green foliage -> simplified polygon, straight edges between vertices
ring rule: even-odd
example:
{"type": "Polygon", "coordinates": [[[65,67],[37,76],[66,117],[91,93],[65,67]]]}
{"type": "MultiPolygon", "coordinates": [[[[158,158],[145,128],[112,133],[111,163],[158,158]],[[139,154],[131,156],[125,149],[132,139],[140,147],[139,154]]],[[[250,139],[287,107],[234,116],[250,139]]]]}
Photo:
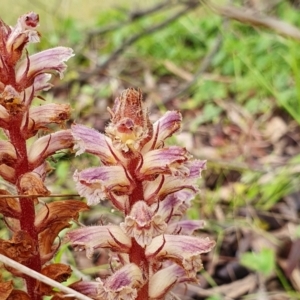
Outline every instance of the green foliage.
{"type": "MultiPolygon", "coordinates": [[[[163,64],[165,60],[169,60],[189,72],[194,73],[213,44],[219,31],[223,31],[223,44],[221,50],[213,57],[211,69],[216,76],[226,76],[230,81],[204,80],[200,77],[197,82],[191,89],[193,96],[188,106],[191,109],[211,103],[213,99],[226,99],[234,94],[234,98],[253,114],[264,114],[275,105],[284,108],[300,125],[300,80],[298,44],[281,37],[272,32],[265,30],[257,30],[249,26],[236,22],[232,22],[224,29],[221,18],[205,8],[201,8],[192,13],[184,16],[160,30],[150,35],[145,35],[129,48],[125,53],[128,58],[137,57],[152,64],[153,72],[159,76],[171,74],[163,64]]],[[[127,24],[128,17],[124,11],[115,9],[101,10],[93,22],[99,30],[125,21],[124,25],[99,37],[98,41],[99,61],[105,60],[113,50],[122,45],[124,41],[162,22],[176,12],[171,9],[162,13],[152,15],[127,24]]],[[[80,44],[85,38],[83,24],[70,17],[57,16],[57,20],[53,22],[54,28],[48,40],[43,39],[39,47],[45,48],[44,43],[48,43],[52,46],[67,38],[71,46],[80,44]]],[[[297,13],[288,3],[281,3],[275,12],[283,19],[287,19],[296,24],[300,22],[297,13]]],[[[205,112],[212,112],[211,104],[205,112]]],[[[206,121],[200,120],[198,125],[206,121]]],[[[211,121],[213,117],[206,120],[211,121]]],[[[214,113],[218,114],[214,108],[214,113]]]]}
{"type": "Polygon", "coordinates": [[[56,169],[57,184],[60,185],[64,183],[69,174],[70,164],[68,161],[63,161],[59,163],[56,169]]]}
{"type": "Polygon", "coordinates": [[[119,22],[123,22],[127,20],[127,16],[125,15],[123,11],[115,9],[108,9],[100,12],[96,17],[95,22],[95,26],[97,26],[99,28],[113,24],[118,24],[119,22]]]}
{"type": "Polygon", "coordinates": [[[211,296],[207,298],[205,299],[207,300],[222,300],[223,298],[222,297],[218,295],[213,295],[215,296],[211,296]]]}
{"type": "MultiPolygon", "coordinates": [[[[151,55],[154,59],[159,61],[167,58],[167,59],[179,65],[190,66],[191,61],[198,60],[206,54],[208,50],[209,42],[212,40],[220,25],[220,19],[214,15],[210,20],[199,18],[195,18],[192,16],[185,16],[166,27],[162,30],[155,34],[145,37],[136,44],[136,50],[139,55],[146,56],[151,55]]],[[[145,28],[161,22],[166,18],[165,14],[154,18],[149,18],[140,25],[145,28]]]]}
{"type": "Polygon", "coordinates": [[[268,210],[281,199],[286,195],[298,190],[299,182],[299,174],[293,174],[291,167],[293,164],[291,160],[287,165],[271,172],[263,175],[258,172],[254,172],[250,170],[244,173],[241,179],[241,183],[245,186],[245,190],[238,196],[241,197],[240,205],[244,205],[247,198],[249,202],[254,202],[256,205],[256,207],[264,210],[268,210]],[[252,187],[247,189],[246,187],[252,187]]]}
{"type": "Polygon", "coordinates": [[[222,109],[213,103],[208,103],[204,108],[202,114],[197,117],[191,122],[190,127],[191,132],[195,132],[200,125],[206,122],[212,122],[219,116],[222,111],[222,109]]]}
{"type": "Polygon", "coordinates": [[[261,252],[257,253],[253,252],[247,252],[242,254],[240,258],[240,263],[246,267],[254,271],[256,271],[266,276],[270,275],[275,269],[275,254],[273,250],[271,249],[262,249],[261,252]]]}
{"type": "MultiPolygon", "coordinates": [[[[220,113],[210,104],[213,99],[226,99],[234,93],[235,100],[244,105],[249,112],[257,114],[266,112],[273,106],[271,98],[277,105],[283,107],[300,125],[300,87],[299,56],[295,43],[287,40],[271,32],[257,30],[234,21],[223,33],[223,47],[213,58],[212,65],[213,73],[218,76],[225,76],[232,81],[204,80],[200,77],[197,83],[192,87],[193,97],[188,105],[190,109],[209,104],[205,111],[209,116],[212,112],[213,117],[204,117],[208,120],[197,120],[196,125],[211,120],[220,113]]],[[[223,29],[221,19],[209,11],[199,9],[196,13],[182,17],[156,33],[144,36],[126,52],[128,58],[136,56],[152,64],[154,72],[160,76],[170,74],[163,64],[166,59],[181,67],[185,70],[194,73],[214,42],[218,32],[223,29]]],[[[167,13],[156,14],[146,17],[105,35],[105,42],[99,50],[103,60],[110,52],[132,36],[141,32],[164,21],[167,15],[173,14],[171,10],[167,13]]],[[[127,20],[122,12],[115,10],[100,12],[96,26],[104,26],[127,20]]],[[[277,12],[284,17],[288,10],[292,19],[295,14],[288,5],[281,5],[277,12]]]]}

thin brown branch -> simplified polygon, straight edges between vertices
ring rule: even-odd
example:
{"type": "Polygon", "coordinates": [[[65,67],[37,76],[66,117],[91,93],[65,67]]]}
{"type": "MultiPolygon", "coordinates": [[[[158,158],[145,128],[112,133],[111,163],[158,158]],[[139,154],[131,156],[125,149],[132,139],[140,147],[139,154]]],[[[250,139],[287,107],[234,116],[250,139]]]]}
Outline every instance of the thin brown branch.
{"type": "Polygon", "coordinates": [[[97,28],[88,32],[87,42],[88,41],[89,42],[94,36],[99,35],[105,34],[112,31],[116,30],[133,23],[134,22],[144,17],[148,17],[152,14],[164,9],[169,6],[172,2],[169,0],[162,2],[151,7],[147,9],[141,10],[137,10],[130,12],[127,20],[123,22],[119,22],[114,24],[109,25],[103,28],[97,28]]]}
{"type": "Polygon", "coordinates": [[[101,72],[113,61],[119,56],[130,46],[136,42],[140,39],[157,31],[165,27],[179,18],[200,4],[197,0],[197,2],[189,1],[188,5],[172,16],[168,18],[164,21],[154,26],[147,28],[143,31],[134,35],[123,42],[108,58],[108,59],[101,64],[88,74],[85,75],[86,79],[101,72]]]}
{"type": "Polygon", "coordinates": [[[163,21],[153,26],[149,27],[125,40],[118,48],[114,50],[111,54],[105,61],[94,68],[91,72],[87,73],[81,73],[79,77],[75,79],[70,81],[64,85],[62,85],[55,90],[63,90],[68,87],[74,83],[83,83],[93,76],[100,74],[108,67],[110,63],[116,60],[119,56],[125,52],[125,50],[135,43],[139,40],[146,36],[154,33],[162,29],[190,11],[203,3],[197,0],[189,0],[189,1],[182,3],[186,5],[179,11],[163,21]]]}
{"type": "Polygon", "coordinates": [[[80,197],[80,195],[76,194],[54,194],[48,195],[46,196],[42,194],[30,195],[24,195],[18,194],[20,195],[0,195],[0,199],[7,198],[31,198],[35,197],[42,198],[62,197],[80,197]]]}
{"type": "Polygon", "coordinates": [[[276,18],[265,15],[260,14],[256,11],[251,9],[247,9],[247,10],[233,6],[224,6],[210,5],[213,10],[217,13],[227,18],[236,20],[242,23],[246,23],[255,26],[259,26],[263,27],[268,28],[275,31],[279,34],[288,37],[300,40],[300,30],[295,26],[284,21],[276,19],[276,18]]]}

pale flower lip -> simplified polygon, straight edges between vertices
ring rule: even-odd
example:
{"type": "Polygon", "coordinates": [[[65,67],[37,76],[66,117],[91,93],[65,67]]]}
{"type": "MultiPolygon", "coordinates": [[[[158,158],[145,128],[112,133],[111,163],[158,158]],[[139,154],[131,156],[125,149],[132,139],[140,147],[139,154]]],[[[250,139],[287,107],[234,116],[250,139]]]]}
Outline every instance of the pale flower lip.
{"type": "Polygon", "coordinates": [[[41,165],[34,169],[33,172],[34,172],[40,176],[43,180],[45,180],[47,173],[52,170],[52,168],[49,162],[48,161],[44,161],[41,165]]]}
{"type": "Polygon", "coordinates": [[[143,147],[142,151],[143,153],[147,153],[150,149],[155,149],[160,148],[164,146],[164,141],[175,133],[180,130],[181,125],[182,117],[180,113],[176,111],[168,111],[157,121],[153,124],[153,135],[150,141],[143,147]]]}
{"type": "Polygon", "coordinates": [[[186,163],[189,165],[190,172],[189,177],[192,178],[196,179],[201,178],[201,175],[202,171],[206,169],[206,160],[193,160],[186,163]]]}
{"type": "Polygon", "coordinates": [[[52,75],[48,73],[41,73],[36,76],[34,80],[34,92],[36,93],[42,90],[45,91],[46,91],[52,88],[53,84],[49,83],[50,78],[51,80],[52,75]]]}
{"type": "Polygon", "coordinates": [[[153,237],[162,234],[165,230],[167,226],[162,217],[154,213],[150,207],[143,201],[139,201],[134,204],[131,210],[130,214],[125,217],[125,222],[121,223],[120,226],[128,236],[135,238],[138,244],[143,247],[151,243],[153,237]]]}
{"type": "MultiPolygon", "coordinates": [[[[165,219],[169,218],[173,215],[180,216],[185,212],[181,210],[183,205],[187,208],[190,207],[190,203],[192,199],[193,199],[195,194],[193,191],[185,189],[168,195],[162,202],[161,200],[158,210],[158,214],[159,214],[165,219]]],[[[157,204],[153,204],[154,207],[157,204]]]]}
{"type": "Polygon", "coordinates": [[[28,160],[31,165],[35,168],[39,166],[46,158],[54,153],[59,150],[70,148],[73,146],[73,141],[72,136],[70,130],[62,130],[42,137],[36,140],[31,146],[28,151],[28,160]]]}
{"type": "Polygon", "coordinates": [[[148,129],[144,130],[141,126],[134,124],[132,120],[125,117],[123,121],[122,119],[118,124],[111,123],[106,127],[105,131],[107,136],[111,139],[115,149],[126,152],[134,151],[139,150],[141,146],[144,142],[148,135],[148,129]]]}
{"type": "Polygon", "coordinates": [[[63,47],[55,47],[57,48],[48,49],[30,56],[29,55],[29,59],[30,63],[25,59],[21,61],[17,68],[16,79],[17,83],[21,84],[25,80],[25,88],[32,84],[35,77],[42,73],[50,73],[54,71],[58,72],[61,78],[63,77],[63,73],[66,69],[67,66],[64,62],[68,60],[70,57],[74,56],[73,50],[71,48],[63,47]],[[28,67],[28,62],[29,64],[29,70],[28,67]]]}
{"type": "Polygon", "coordinates": [[[196,180],[192,180],[188,178],[184,178],[176,176],[176,177],[168,175],[167,174],[164,178],[163,184],[161,184],[159,176],[155,181],[149,181],[144,183],[144,193],[145,201],[149,204],[153,204],[154,202],[161,201],[171,194],[180,191],[184,189],[190,190],[195,195],[198,190],[196,184],[196,180]]]}
{"type": "Polygon", "coordinates": [[[79,281],[70,285],[69,287],[89,297],[97,297],[97,292],[99,284],[97,281],[92,281],[94,282],[88,281],[79,281]]]}
{"type": "Polygon", "coordinates": [[[187,150],[184,148],[177,146],[172,146],[164,148],[150,151],[143,156],[144,161],[142,166],[137,175],[142,178],[144,176],[163,174],[172,174],[172,167],[176,169],[176,164],[177,162],[179,167],[181,162],[182,163],[188,159],[187,150]]]}
{"type": "Polygon", "coordinates": [[[200,220],[184,220],[180,221],[168,224],[168,226],[166,232],[167,233],[172,234],[185,235],[189,235],[193,234],[195,230],[201,229],[204,227],[205,223],[204,221],[200,220]]]}
{"type": "Polygon", "coordinates": [[[175,264],[173,264],[169,266],[162,269],[157,272],[150,278],[149,283],[149,295],[150,299],[161,299],[178,281],[178,279],[185,277],[185,273],[184,269],[175,264]]]}
{"type": "MultiPolygon", "coordinates": [[[[144,194],[145,200],[148,204],[152,204],[156,199],[162,200],[168,195],[184,189],[191,190],[195,194],[198,190],[197,185],[197,181],[201,176],[201,172],[205,167],[206,161],[194,160],[190,161],[184,162],[184,169],[187,169],[189,171],[185,171],[186,175],[182,175],[175,176],[169,175],[165,175],[162,184],[160,176],[153,181],[145,181],[144,186],[144,194]]],[[[178,172],[181,174],[183,172],[178,172]]],[[[174,173],[174,170],[171,171],[174,173]]],[[[179,169],[181,171],[180,166],[179,169]]]]}
{"type": "Polygon", "coordinates": [[[113,192],[117,192],[119,194],[129,194],[133,186],[130,181],[123,167],[119,166],[103,166],[99,167],[95,167],[86,169],[80,172],[76,171],[74,175],[74,178],[79,195],[86,197],[88,201],[88,205],[91,205],[99,203],[102,200],[106,199],[109,193],[113,192]]]}
{"type": "Polygon", "coordinates": [[[113,146],[112,145],[111,140],[104,135],[93,129],[79,124],[73,124],[71,130],[72,128],[72,134],[75,141],[74,150],[77,150],[76,155],[79,155],[85,152],[96,155],[100,158],[103,163],[107,165],[116,164],[120,159],[117,157],[120,155],[114,148],[114,153],[112,150],[113,146]]]}
{"type": "Polygon", "coordinates": [[[132,300],[136,299],[137,295],[137,288],[141,286],[143,282],[143,277],[142,272],[138,266],[132,263],[131,263],[124,266],[118,270],[112,275],[105,280],[98,279],[99,283],[98,291],[98,295],[97,299],[101,299],[132,300]]]}
{"type": "Polygon", "coordinates": [[[196,276],[196,272],[202,268],[201,255],[202,253],[206,253],[212,250],[215,245],[215,242],[207,238],[203,238],[192,236],[174,235],[170,235],[166,234],[153,238],[152,243],[146,247],[145,255],[148,259],[159,260],[161,259],[166,260],[166,259],[171,260],[181,266],[186,270],[188,277],[192,278],[196,276]]]}
{"type": "Polygon", "coordinates": [[[72,231],[67,233],[67,237],[71,242],[72,246],[80,251],[86,249],[86,253],[87,257],[91,258],[95,248],[109,248],[114,251],[118,252],[127,253],[131,246],[131,240],[122,230],[119,226],[115,225],[108,225],[106,226],[93,226],[76,229],[72,231]]]}
{"type": "Polygon", "coordinates": [[[151,244],[147,246],[146,251],[146,255],[149,259],[154,256],[157,258],[163,257],[176,258],[183,258],[186,256],[204,253],[208,252],[212,249],[215,244],[214,241],[207,238],[202,238],[194,236],[190,236],[172,235],[167,234],[165,235],[161,235],[154,238],[151,244]]]}

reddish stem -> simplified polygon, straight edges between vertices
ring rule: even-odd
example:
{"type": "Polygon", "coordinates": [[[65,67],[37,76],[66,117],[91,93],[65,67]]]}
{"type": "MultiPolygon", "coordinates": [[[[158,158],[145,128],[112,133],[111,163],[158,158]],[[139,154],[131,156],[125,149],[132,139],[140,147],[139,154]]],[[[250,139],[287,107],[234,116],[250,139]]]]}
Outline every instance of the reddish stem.
{"type": "MultiPolygon", "coordinates": [[[[129,253],[130,261],[140,267],[143,273],[147,277],[149,277],[149,264],[147,259],[145,255],[145,249],[140,246],[133,237],[132,239],[132,243],[131,252],[129,253]]],[[[137,300],[144,300],[149,298],[149,285],[147,280],[146,283],[138,292],[137,300]]]]}
{"type": "MultiPolygon", "coordinates": [[[[34,198],[21,198],[19,199],[21,211],[20,222],[20,229],[27,232],[30,236],[35,246],[33,250],[32,257],[26,261],[25,265],[31,269],[41,273],[41,260],[39,250],[38,237],[38,233],[35,228],[34,224],[35,220],[35,213],[34,198]]],[[[21,176],[26,173],[32,171],[29,168],[26,145],[26,140],[22,135],[21,130],[22,114],[13,117],[9,129],[9,134],[11,142],[14,146],[16,150],[17,154],[17,161],[15,171],[16,172],[15,176],[16,180],[20,179],[21,176]]],[[[29,295],[31,300],[39,300],[42,298],[35,293],[36,289],[36,280],[26,275],[25,279],[26,281],[27,291],[29,295]]],[[[20,195],[23,192],[17,182],[17,190],[20,195]]]]}
{"type": "MultiPolygon", "coordinates": [[[[31,269],[41,273],[41,262],[39,250],[38,239],[38,234],[36,231],[34,224],[35,218],[35,214],[34,199],[30,198],[21,198],[20,201],[21,210],[21,214],[20,225],[22,230],[26,231],[30,236],[34,242],[36,248],[33,251],[31,259],[27,261],[26,265],[31,269]]],[[[37,300],[42,299],[37,295],[35,294],[36,286],[36,281],[33,277],[26,276],[25,280],[26,280],[27,289],[30,299],[37,300]]]]}
{"type": "MultiPolygon", "coordinates": [[[[135,264],[140,267],[143,273],[147,277],[149,277],[149,264],[145,254],[145,249],[138,244],[134,238],[132,238],[132,246],[129,255],[130,262],[135,264]]],[[[138,180],[135,180],[135,188],[130,196],[130,208],[138,201],[144,199],[142,182],[138,180]]],[[[149,285],[147,280],[145,285],[138,291],[137,300],[144,300],[149,298],[149,285]]],[[[133,159],[128,166],[128,170],[131,174],[134,179],[135,170],[138,163],[138,159],[133,159]]]]}

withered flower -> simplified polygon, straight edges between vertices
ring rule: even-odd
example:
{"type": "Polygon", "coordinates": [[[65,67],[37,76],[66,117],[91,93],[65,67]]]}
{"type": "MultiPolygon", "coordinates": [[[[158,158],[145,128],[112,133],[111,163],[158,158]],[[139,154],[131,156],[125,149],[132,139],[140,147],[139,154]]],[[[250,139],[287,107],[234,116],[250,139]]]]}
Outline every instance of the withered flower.
{"type": "MultiPolygon", "coordinates": [[[[49,125],[57,124],[63,127],[70,114],[70,106],[66,104],[48,104],[31,107],[33,101],[40,91],[49,89],[53,86],[49,82],[52,73],[57,73],[62,77],[66,67],[65,61],[74,55],[72,49],[64,47],[58,47],[46,50],[29,56],[26,46],[30,43],[38,43],[41,37],[37,29],[39,22],[39,16],[32,11],[19,18],[16,26],[10,27],[0,19],[0,127],[5,138],[0,141],[0,176],[15,188],[17,194],[27,197],[11,198],[9,191],[1,190],[0,194],[8,197],[0,200],[0,211],[9,227],[13,231],[11,240],[0,240],[0,253],[21,263],[58,281],[64,281],[71,273],[69,266],[50,264],[44,266],[55,254],[59,245],[53,243],[61,230],[70,226],[69,221],[77,218],[80,211],[87,209],[85,204],[75,200],[54,202],[43,206],[39,205],[38,195],[47,196],[50,192],[45,185],[44,180],[50,168],[46,159],[57,151],[73,147],[73,138],[70,130],[62,129],[56,132],[51,132],[49,125]],[[47,135],[37,138],[37,134],[40,130],[47,131],[47,135]]],[[[0,294],[0,299],[21,299],[42,300],[43,296],[52,294],[52,288],[40,284],[30,277],[14,269],[9,269],[13,275],[24,277],[27,288],[27,293],[13,290],[10,285],[6,288],[7,283],[0,283],[0,290],[6,290],[8,294],[0,294]]]]}

